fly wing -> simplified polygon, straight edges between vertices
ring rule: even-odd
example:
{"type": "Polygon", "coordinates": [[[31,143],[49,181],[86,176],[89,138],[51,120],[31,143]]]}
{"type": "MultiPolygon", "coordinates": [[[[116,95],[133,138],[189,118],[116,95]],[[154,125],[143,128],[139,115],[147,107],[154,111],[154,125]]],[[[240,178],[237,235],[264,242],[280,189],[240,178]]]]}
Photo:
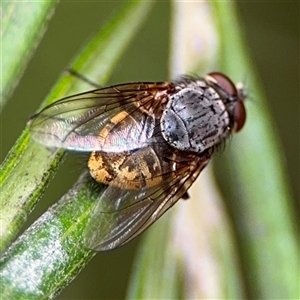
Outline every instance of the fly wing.
{"type": "MultiPolygon", "coordinates": [[[[184,158],[184,153],[182,157],[166,158],[165,160],[170,167],[164,166],[158,183],[153,185],[154,178],[144,179],[144,186],[139,189],[126,190],[126,185],[122,189],[119,184],[124,180],[117,175],[113,182],[108,186],[101,196],[95,207],[87,228],[85,238],[85,243],[89,248],[100,251],[109,250],[116,248],[127,243],[137,236],[151,225],[182,197],[209,161],[210,155],[207,151],[200,157],[192,154],[188,159],[184,158]],[[186,159],[183,164],[179,164],[176,168],[173,167],[177,159],[186,159]]],[[[139,150],[128,157],[128,165],[133,165],[139,155],[139,150]]]]}
{"type": "Polygon", "coordinates": [[[119,152],[134,149],[147,141],[153,132],[154,122],[150,107],[153,101],[161,101],[156,96],[159,91],[167,90],[170,83],[129,83],[91,91],[64,98],[46,107],[39,113],[31,118],[30,125],[31,134],[34,140],[46,146],[79,151],[96,151],[119,152]],[[147,106],[147,110],[139,109],[147,106]],[[144,121],[144,125],[140,123],[140,120],[144,121]],[[141,141],[136,141],[138,136],[141,141]],[[104,137],[98,135],[102,133],[104,137]]]}

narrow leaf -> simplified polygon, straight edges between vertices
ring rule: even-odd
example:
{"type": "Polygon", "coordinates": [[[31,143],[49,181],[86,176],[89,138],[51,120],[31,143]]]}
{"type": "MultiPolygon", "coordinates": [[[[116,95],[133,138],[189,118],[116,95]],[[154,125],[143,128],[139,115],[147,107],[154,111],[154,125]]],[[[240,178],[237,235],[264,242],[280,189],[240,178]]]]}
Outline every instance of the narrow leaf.
{"type": "Polygon", "coordinates": [[[227,204],[233,219],[248,287],[249,297],[254,299],[295,298],[299,295],[299,286],[296,279],[299,275],[299,267],[297,263],[299,256],[295,229],[296,225],[295,215],[292,209],[292,199],[280,144],[276,136],[275,126],[266,105],[267,100],[261,90],[259,81],[243,40],[235,7],[234,2],[215,2],[213,6],[218,22],[218,31],[221,38],[220,53],[220,68],[235,78],[246,75],[250,98],[246,105],[248,113],[248,120],[245,128],[238,137],[232,141],[230,149],[222,159],[222,167],[227,171],[224,179],[229,192],[226,196],[227,204]]]}
{"type": "Polygon", "coordinates": [[[38,1],[34,2],[26,1],[10,1],[2,3],[1,22],[1,54],[4,59],[1,60],[1,70],[2,74],[0,91],[0,111],[1,111],[13,89],[22,75],[24,70],[46,29],[48,22],[53,14],[57,1],[38,1]]]}

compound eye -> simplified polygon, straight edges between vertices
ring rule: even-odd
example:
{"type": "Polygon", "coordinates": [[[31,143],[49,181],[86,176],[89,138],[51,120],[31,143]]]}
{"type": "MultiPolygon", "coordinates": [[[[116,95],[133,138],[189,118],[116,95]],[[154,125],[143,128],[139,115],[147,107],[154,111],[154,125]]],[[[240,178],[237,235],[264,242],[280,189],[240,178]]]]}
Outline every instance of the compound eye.
{"type": "Polygon", "coordinates": [[[244,104],[242,101],[236,101],[234,105],[233,115],[234,123],[233,127],[233,131],[236,132],[240,131],[243,127],[245,123],[246,119],[246,112],[244,104]]]}
{"type": "Polygon", "coordinates": [[[208,74],[211,77],[215,80],[219,87],[223,89],[228,95],[232,96],[236,99],[235,100],[233,104],[233,110],[232,114],[234,122],[233,127],[233,132],[237,132],[242,129],[245,123],[246,119],[246,112],[243,100],[245,97],[239,93],[236,87],[232,81],[225,75],[219,72],[213,72],[208,74]]]}
{"type": "Polygon", "coordinates": [[[208,74],[210,77],[214,78],[218,85],[227,93],[232,96],[237,96],[238,94],[238,92],[235,85],[234,84],[227,76],[219,72],[213,72],[208,74]]]}

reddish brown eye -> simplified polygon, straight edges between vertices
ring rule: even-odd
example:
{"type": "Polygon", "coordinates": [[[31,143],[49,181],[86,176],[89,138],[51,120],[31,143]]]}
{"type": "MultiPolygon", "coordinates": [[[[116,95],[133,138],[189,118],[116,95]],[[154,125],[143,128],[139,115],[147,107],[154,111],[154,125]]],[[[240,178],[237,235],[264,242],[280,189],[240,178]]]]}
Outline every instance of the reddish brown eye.
{"type": "Polygon", "coordinates": [[[233,129],[234,132],[238,132],[244,126],[246,119],[246,112],[244,104],[242,101],[237,101],[234,106],[233,116],[234,120],[234,124],[233,129]]]}
{"type": "Polygon", "coordinates": [[[237,131],[241,130],[245,123],[246,119],[246,112],[245,107],[242,101],[244,99],[243,95],[240,94],[237,89],[233,82],[225,75],[219,72],[213,72],[208,74],[209,76],[213,78],[216,82],[228,95],[233,96],[235,97],[236,101],[234,101],[233,106],[234,106],[233,111],[233,121],[234,119],[233,130],[235,132],[239,132],[237,131]]]}
{"type": "Polygon", "coordinates": [[[217,83],[224,91],[230,95],[235,96],[238,94],[237,90],[233,82],[225,75],[219,72],[214,72],[207,74],[211,77],[215,79],[217,83]]]}

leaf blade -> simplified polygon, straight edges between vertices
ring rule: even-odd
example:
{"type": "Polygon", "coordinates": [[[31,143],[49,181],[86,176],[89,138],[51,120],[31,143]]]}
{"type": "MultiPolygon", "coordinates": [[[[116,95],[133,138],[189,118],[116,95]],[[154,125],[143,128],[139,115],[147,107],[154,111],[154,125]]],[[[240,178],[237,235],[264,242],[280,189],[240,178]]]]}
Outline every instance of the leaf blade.
{"type": "Polygon", "coordinates": [[[55,7],[58,1],[40,1],[36,2],[6,2],[2,4],[3,13],[3,17],[1,29],[2,51],[2,55],[6,59],[2,61],[2,77],[0,104],[0,111],[1,111],[21,76],[25,68],[44,33],[50,19],[54,12],[55,7]]]}

